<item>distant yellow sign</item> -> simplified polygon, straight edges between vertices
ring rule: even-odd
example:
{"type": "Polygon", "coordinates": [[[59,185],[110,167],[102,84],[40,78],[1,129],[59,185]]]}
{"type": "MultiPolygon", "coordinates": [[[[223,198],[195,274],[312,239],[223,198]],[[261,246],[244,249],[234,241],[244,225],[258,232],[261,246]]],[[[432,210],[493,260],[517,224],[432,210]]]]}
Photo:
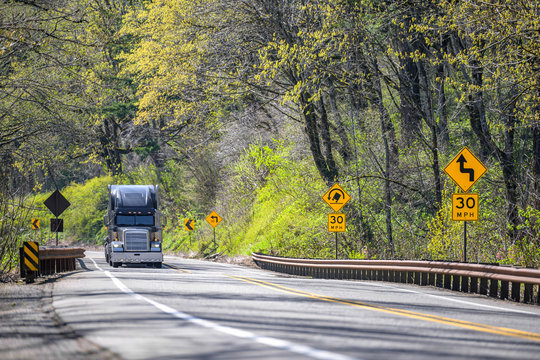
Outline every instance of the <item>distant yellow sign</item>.
{"type": "Polygon", "coordinates": [[[32,229],[36,230],[39,229],[40,229],[40,222],[39,218],[33,218],[31,219],[31,223],[32,229]]]}
{"type": "Polygon", "coordinates": [[[488,170],[477,157],[465,146],[457,155],[444,169],[444,170],[461,189],[466,192],[474,185],[479,178],[488,170]]]}
{"type": "Polygon", "coordinates": [[[335,183],[322,197],[325,202],[336,212],[338,212],[351,198],[339,184],[335,183]]]}
{"type": "Polygon", "coordinates": [[[222,218],[214,211],[212,211],[206,218],[206,220],[209,224],[215,228],[222,220],[222,218]]]}
{"type": "Polygon", "coordinates": [[[190,231],[194,230],[194,220],[192,219],[185,219],[184,222],[186,231],[190,231]]]}
{"type": "Polygon", "coordinates": [[[477,221],[479,213],[479,198],[478,194],[462,194],[452,194],[452,220],[457,221],[477,221]]]}
{"type": "Polygon", "coordinates": [[[344,232],[346,228],[346,221],[345,214],[339,213],[335,213],[333,214],[328,214],[328,231],[331,232],[344,232]]]}

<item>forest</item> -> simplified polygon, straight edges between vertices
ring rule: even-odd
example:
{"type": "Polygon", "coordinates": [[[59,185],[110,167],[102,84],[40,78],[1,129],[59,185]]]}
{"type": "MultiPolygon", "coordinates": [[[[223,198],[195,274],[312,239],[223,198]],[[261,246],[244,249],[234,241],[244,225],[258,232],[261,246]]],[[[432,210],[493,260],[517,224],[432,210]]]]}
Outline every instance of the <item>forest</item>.
{"type": "Polygon", "coordinates": [[[100,246],[105,235],[102,219],[106,208],[107,184],[159,184],[168,223],[165,250],[196,257],[249,255],[251,251],[306,258],[333,258],[335,237],[326,227],[330,210],[321,197],[337,181],[352,198],[341,211],[346,214],[346,231],[339,234],[339,257],[355,259],[421,259],[463,261],[463,221],[452,221],[452,194],[462,192],[442,169],[466,146],[489,169],[468,192],[479,195],[479,220],[467,222],[468,261],[540,267],[540,1],[531,0],[1,0],[0,11],[0,278],[18,267],[18,249],[26,239],[53,244],[47,223],[52,216],[42,203],[57,188],[72,203],[64,216],[62,242],[100,246]],[[213,210],[223,218],[216,230],[217,247],[213,246],[213,228],[203,220],[213,210]],[[195,231],[184,230],[184,219],[195,219],[195,231]],[[41,230],[32,230],[31,218],[41,218],[41,230]]]}

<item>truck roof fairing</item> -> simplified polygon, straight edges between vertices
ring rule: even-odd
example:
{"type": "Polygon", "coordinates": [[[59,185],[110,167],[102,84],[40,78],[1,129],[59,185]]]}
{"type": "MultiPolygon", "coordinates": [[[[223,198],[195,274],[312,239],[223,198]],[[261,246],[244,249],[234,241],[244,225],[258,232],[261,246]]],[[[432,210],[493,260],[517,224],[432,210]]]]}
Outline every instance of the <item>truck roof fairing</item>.
{"type": "Polygon", "coordinates": [[[143,209],[148,211],[157,209],[157,188],[153,185],[109,185],[110,201],[110,209],[137,209],[141,210],[143,209]]]}

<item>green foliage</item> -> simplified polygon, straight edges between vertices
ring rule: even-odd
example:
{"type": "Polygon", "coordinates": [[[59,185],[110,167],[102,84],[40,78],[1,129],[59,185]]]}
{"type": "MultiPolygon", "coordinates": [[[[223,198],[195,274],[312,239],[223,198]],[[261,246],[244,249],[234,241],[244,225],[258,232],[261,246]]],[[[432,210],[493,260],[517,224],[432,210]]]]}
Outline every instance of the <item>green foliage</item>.
{"type": "MultiPolygon", "coordinates": [[[[267,252],[287,256],[312,257],[324,257],[333,251],[331,236],[326,232],[327,221],[324,204],[321,197],[325,190],[325,183],[318,177],[316,169],[307,161],[291,161],[291,146],[281,142],[274,142],[274,147],[251,144],[239,161],[239,165],[234,167],[235,173],[233,180],[238,177],[251,180],[246,183],[256,184],[249,212],[241,218],[228,220],[218,231],[222,235],[220,247],[229,254],[257,252],[267,252]]],[[[237,189],[238,193],[248,194],[253,190],[237,189]]],[[[244,205],[248,205],[249,199],[245,199],[244,205]]]]}
{"type": "Polygon", "coordinates": [[[64,219],[64,228],[71,241],[77,242],[94,243],[101,244],[106,235],[106,231],[103,224],[103,217],[107,211],[108,193],[108,184],[114,184],[114,179],[108,176],[94,178],[82,184],[72,184],[64,189],[62,193],[71,204],[62,216],[64,219]]]}
{"type": "Polygon", "coordinates": [[[435,217],[428,222],[429,233],[427,247],[427,253],[430,259],[437,260],[458,261],[462,260],[463,250],[463,226],[462,222],[456,222],[452,221],[452,207],[451,200],[448,193],[446,193],[443,205],[437,213],[435,217]]]}

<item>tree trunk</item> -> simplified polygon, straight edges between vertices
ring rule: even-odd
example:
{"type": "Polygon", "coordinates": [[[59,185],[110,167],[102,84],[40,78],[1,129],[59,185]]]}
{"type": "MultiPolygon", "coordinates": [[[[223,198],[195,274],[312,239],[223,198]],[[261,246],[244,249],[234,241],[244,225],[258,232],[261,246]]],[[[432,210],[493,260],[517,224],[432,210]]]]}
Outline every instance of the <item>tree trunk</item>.
{"type": "Polygon", "coordinates": [[[436,208],[438,210],[442,203],[442,190],[440,169],[439,160],[439,128],[434,116],[434,113],[432,103],[432,94],[430,90],[430,85],[428,76],[423,61],[417,62],[419,77],[419,81],[421,85],[422,93],[422,110],[424,119],[431,132],[431,144],[428,145],[432,154],[432,168],[434,180],[434,188],[436,208]]]}
{"type": "Polygon", "coordinates": [[[421,117],[418,110],[421,106],[419,76],[417,66],[415,62],[408,55],[413,52],[410,42],[400,41],[398,46],[402,54],[400,58],[400,73],[398,74],[399,80],[400,111],[401,117],[401,141],[404,146],[410,146],[412,141],[417,135],[421,128],[421,117]]]}
{"type": "Polygon", "coordinates": [[[540,124],[537,123],[532,126],[533,148],[533,172],[534,180],[533,178],[534,186],[534,193],[532,197],[532,204],[535,209],[540,209],[540,124]]]}
{"type": "Polygon", "coordinates": [[[380,75],[377,63],[377,60],[374,60],[375,70],[375,80],[374,82],[377,99],[377,103],[379,111],[381,127],[385,152],[385,171],[384,176],[385,180],[384,184],[385,198],[385,205],[386,225],[388,248],[391,258],[393,258],[395,253],[393,240],[392,219],[392,215],[391,211],[392,205],[392,196],[390,184],[390,180],[392,176],[392,163],[393,155],[391,150],[390,141],[392,134],[393,127],[387,110],[384,106],[381,86],[380,75]]]}
{"type": "Polygon", "coordinates": [[[437,86],[437,91],[438,95],[437,100],[437,108],[439,131],[440,145],[442,149],[446,149],[450,143],[449,131],[448,126],[448,121],[446,113],[446,107],[445,82],[445,74],[444,65],[441,61],[441,64],[437,68],[437,76],[439,79],[437,86]]]}
{"type": "Polygon", "coordinates": [[[349,164],[352,159],[352,154],[351,145],[349,140],[347,131],[345,129],[341,115],[337,106],[336,97],[336,93],[335,89],[330,82],[328,99],[329,99],[330,106],[335,122],[337,130],[337,134],[341,141],[341,145],[339,149],[339,152],[345,164],[349,164]]]}
{"type": "MultiPolygon", "coordinates": [[[[326,153],[331,157],[327,160],[322,152],[319,133],[319,127],[317,121],[317,117],[314,104],[308,100],[311,96],[305,92],[301,94],[300,100],[300,104],[305,123],[305,131],[308,137],[311,152],[316,166],[322,179],[329,185],[333,183],[337,178],[338,174],[331,152],[331,147],[329,141],[329,130],[327,126],[326,133],[326,153]]],[[[326,127],[323,123],[322,128],[326,127]]]]}

